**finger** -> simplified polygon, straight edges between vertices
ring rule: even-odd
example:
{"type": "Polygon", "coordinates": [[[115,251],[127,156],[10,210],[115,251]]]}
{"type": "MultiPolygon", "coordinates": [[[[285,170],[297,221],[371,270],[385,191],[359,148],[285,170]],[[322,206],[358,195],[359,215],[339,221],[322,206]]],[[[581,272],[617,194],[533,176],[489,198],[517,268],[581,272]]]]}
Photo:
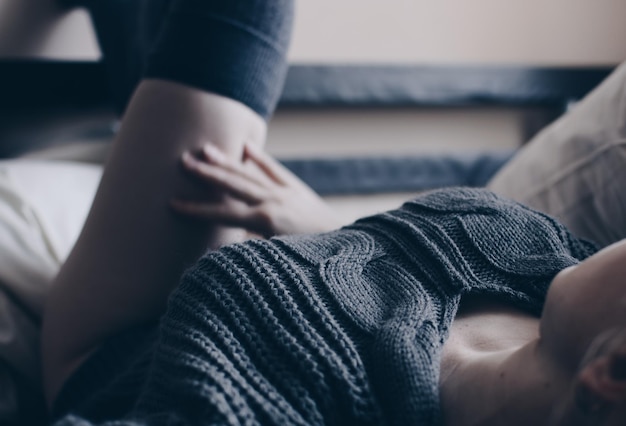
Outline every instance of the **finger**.
{"type": "Polygon", "coordinates": [[[201,203],[177,199],[174,199],[169,202],[172,209],[181,214],[214,222],[219,225],[226,226],[243,228],[263,236],[266,233],[264,228],[259,221],[254,209],[251,208],[240,202],[231,200],[218,203],[201,203]]]}
{"type": "Polygon", "coordinates": [[[232,159],[224,155],[221,150],[214,146],[209,144],[204,144],[201,150],[201,153],[204,159],[208,162],[216,164],[224,165],[229,164],[240,163],[240,161],[232,159]]]}
{"type": "Polygon", "coordinates": [[[170,200],[170,206],[179,213],[195,217],[218,222],[231,226],[237,226],[246,219],[245,208],[237,207],[235,203],[224,201],[217,203],[205,203],[176,199],[170,200]]]}
{"type": "Polygon", "coordinates": [[[202,153],[205,160],[209,163],[211,163],[240,176],[245,179],[247,179],[260,187],[264,187],[269,190],[275,182],[268,176],[266,172],[258,167],[250,168],[248,163],[244,163],[244,161],[231,159],[227,157],[217,148],[211,145],[205,145],[202,149],[202,153]]]}
{"type": "Polygon", "coordinates": [[[245,174],[242,175],[238,170],[233,170],[219,166],[210,164],[196,159],[189,153],[183,153],[183,164],[187,170],[207,183],[217,186],[232,196],[248,203],[257,203],[263,200],[267,192],[266,188],[256,180],[251,179],[245,174]]]}
{"type": "Polygon", "coordinates": [[[245,144],[244,151],[246,157],[253,161],[264,173],[274,181],[284,185],[299,179],[278,161],[261,149],[251,144],[245,144]]]}

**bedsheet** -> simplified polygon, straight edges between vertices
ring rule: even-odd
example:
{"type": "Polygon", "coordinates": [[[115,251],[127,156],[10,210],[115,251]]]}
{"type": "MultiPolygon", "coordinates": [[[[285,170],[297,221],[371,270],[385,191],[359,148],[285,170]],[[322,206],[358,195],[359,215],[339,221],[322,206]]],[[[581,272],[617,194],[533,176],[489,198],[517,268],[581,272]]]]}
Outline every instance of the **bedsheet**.
{"type": "Polygon", "coordinates": [[[61,263],[73,245],[83,223],[100,177],[100,167],[86,164],[35,160],[13,160],[0,162],[0,390],[0,425],[17,424],[17,411],[25,405],[30,405],[41,398],[24,398],[23,394],[40,388],[39,359],[39,326],[46,292],[61,263]]]}

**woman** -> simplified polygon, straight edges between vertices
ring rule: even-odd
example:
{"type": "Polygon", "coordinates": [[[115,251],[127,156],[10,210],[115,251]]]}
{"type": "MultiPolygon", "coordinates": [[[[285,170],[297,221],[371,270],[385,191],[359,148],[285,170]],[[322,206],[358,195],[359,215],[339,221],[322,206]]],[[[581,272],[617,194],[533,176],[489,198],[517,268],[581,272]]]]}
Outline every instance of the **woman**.
{"type": "MultiPolygon", "coordinates": [[[[236,423],[247,418],[262,424],[408,424],[623,424],[626,389],[626,345],[623,272],[626,245],[621,242],[577,263],[596,250],[590,244],[577,240],[554,220],[481,190],[449,189],[420,197],[395,211],[365,219],[335,232],[250,242],[225,248],[206,256],[186,274],[171,299],[158,336],[147,330],[128,331],[105,345],[69,383],[70,392],[84,395],[63,408],[96,421],[124,418],[143,424],[178,423],[236,423]]],[[[227,191],[227,203],[172,202],[176,210],[215,221],[223,217],[269,236],[280,230],[261,219],[276,205],[285,206],[300,189],[289,173],[259,151],[246,150],[253,164],[263,171],[263,176],[209,148],[204,158],[183,162],[190,173],[227,191]]]]}
{"type": "MultiPolygon", "coordinates": [[[[77,247],[57,280],[44,323],[44,364],[48,397],[66,425],[111,422],[118,424],[436,424],[622,424],[626,408],[626,351],[623,271],[626,246],[623,242],[596,253],[596,247],[578,239],[552,219],[481,190],[455,189],[428,194],[394,211],[364,219],[335,232],[244,242],[209,253],[187,271],[177,287],[178,275],[203,248],[202,220],[191,224],[167,213],[168,201],[177,212],[244,227],[268,237],[280,231],[314,231],[334,226],[332,215],[303,230],[296,220],[277,221],[292,195],[306,194],[301,205],[319,206],[317,199],[257,148],[258,119],[237,102],[161,81],[143,81],[127,111],[114,154],[77,247]],[[180,153],[185,169],[223,198],[209,201],[171,189],[185,175],[173,166],[180,153]],[[175,129],[168,135],[145,126],[144,119],[177,113],[175,129]],[[167,297],[175,286],[158,328],[153,323],[161,314],[167,297]],[[226,146],[201,148],[205,141],[223,141],[226,146]],[[141,175],[128,182],[141,159],[141,175]],[[157,150],[135,147],[157,141],[157,150]]],[[[232,2],[176,2],[170,20],[191,19],[187,7],[217,8],[197,15],[231,25],[252,10],[259,21],[290,8],[286,3],[232,2]]],[[[263,72],[263,67],[250,71],[249,77],[263,72]]],[[[247,53],[238,58],[242,64],[251,58],[247,53]]],[[[173,26],[185,34],[193,29],[173,26]]]]}

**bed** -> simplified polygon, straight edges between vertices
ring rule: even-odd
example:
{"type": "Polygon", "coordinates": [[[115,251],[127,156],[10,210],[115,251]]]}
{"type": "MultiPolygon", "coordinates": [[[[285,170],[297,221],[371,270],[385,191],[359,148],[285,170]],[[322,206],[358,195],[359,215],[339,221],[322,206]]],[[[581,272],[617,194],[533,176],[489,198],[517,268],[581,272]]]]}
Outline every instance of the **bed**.
{"type": "MultiPolygon", "coordinates": [[[[364,197],[370,208],[381,209],[388,194],[413,193],[444,186],[484,186],[560,217],[582,234],[600,235],[602,245],[626,236],[626,208],[619,183],[626,179],[626,68],[579,68],[467,67],[296,65],[290,69],[279,110],[357,109],[434,108],[442,110],[489,108],[532,110],[534,119],[526,130],[529,141],[511,161],[512,149],[408,156],[387,155],[314,158],[282,158],[283,163],[319,192],[339,204],[349,204],[355,194],[364,197]],[[600,161],[606,173],[600,178],[586,173],[600,161]],[[599,206],[610,199],[615,207],[611,212],[602,211],[599,206]],[[587,94],[613,72],[612,76],[594,92],[587,94]]],[[[116,124],[109,99],[104,64],[87,62],[11,61],[0,61],[0,85],[3,94],[0,109],[0,300],[0,424],[35,424],[43,419],[40,395],[36,391],[39,378],[37,349],[39,320],[48,285],[74,242],[89,207],[116,124]],[[78,117],[77,123],[60,127],[28,125],[51,116],[50,123],[62,122],[67,115],[78,117]]]]}

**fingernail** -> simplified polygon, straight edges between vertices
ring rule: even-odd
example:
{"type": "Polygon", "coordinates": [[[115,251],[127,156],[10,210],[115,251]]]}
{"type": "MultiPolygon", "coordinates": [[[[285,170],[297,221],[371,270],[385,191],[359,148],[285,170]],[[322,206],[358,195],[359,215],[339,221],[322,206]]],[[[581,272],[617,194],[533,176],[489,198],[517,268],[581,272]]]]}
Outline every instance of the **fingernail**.
{"type": "Polygon", "coordinates": [[[245,145],[247,148],[248,149],[254,152],[259,152],[262,150],[258,143],[253,143],[255,142],[247,141],[245,145]]]}
{"type": "Polygon", "coordinates": [[[184,151],[182,155],[182,160],[187,164],[194,164],[196,160],[195,159],[192,154],[188,151],[184,151]]]}
{"type": "Polygon", "coordinates": [[[203,145],[203,151],[206,157],[210,160],[215,162],[219,162],[223,160],[224,156],[223,155],[218,149],[213,146],[209,145],[205,145],[204,147],[203,145]]]}

